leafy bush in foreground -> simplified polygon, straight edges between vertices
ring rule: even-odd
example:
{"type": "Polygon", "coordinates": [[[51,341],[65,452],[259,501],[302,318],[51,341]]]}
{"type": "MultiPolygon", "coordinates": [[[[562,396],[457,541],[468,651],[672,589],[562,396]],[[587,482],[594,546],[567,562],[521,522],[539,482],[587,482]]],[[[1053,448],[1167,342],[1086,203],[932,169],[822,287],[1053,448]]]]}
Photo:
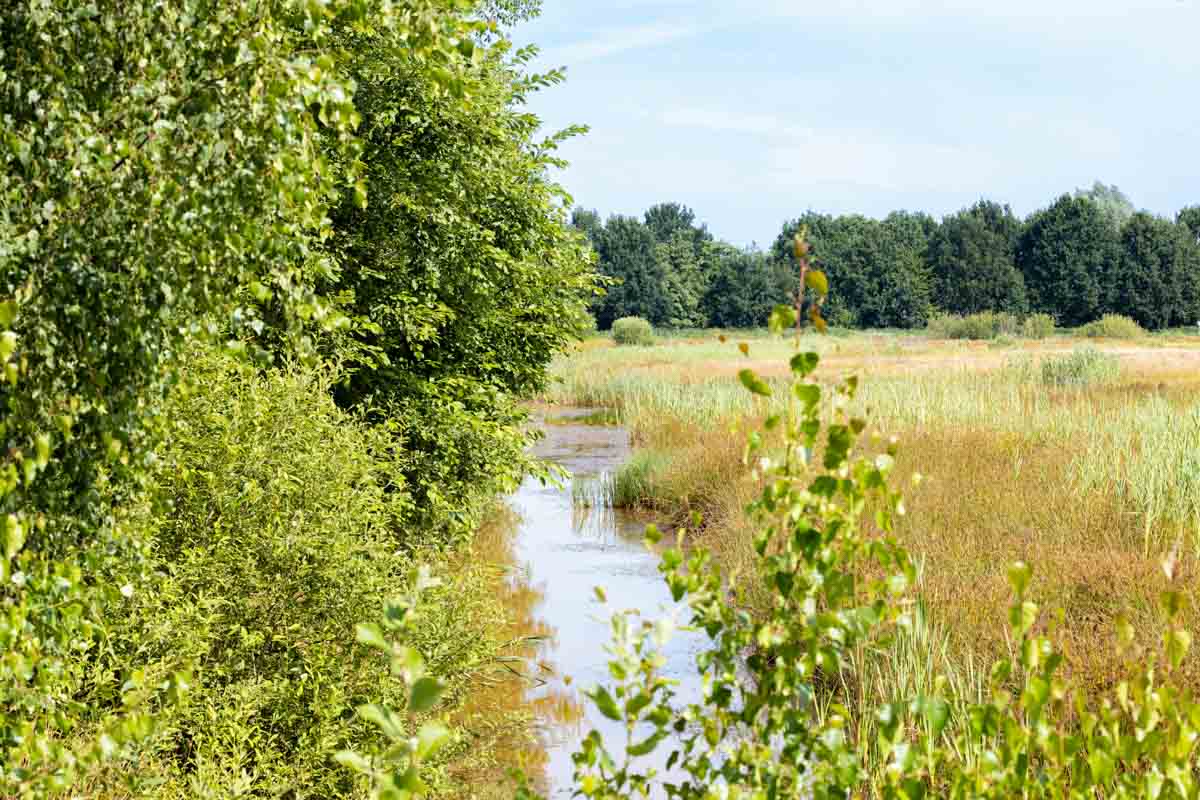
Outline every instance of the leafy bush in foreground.
{"type": "Polygon", "coordinates": [[[1105,314],[1102,318],[1081,327],[1080,332],[1090,338],[1104,338],[1127,339],[1138,338],[1145,335],[1145,331],[1136,321],[1126,316],[1118,314],[1105,314]]]}
{"type": "Polygon", "coordinates": [[[612,329],[614,340],[618,345],[648,346],[654,344],[654,335],[650,323],[643,319],[636,317],[624,317],[613,322],[612,329]]]}
{"type": "Polygon", "coordinates": [[[138,794],[169,796],[194,784],[219,792],[237,784],[254,791],[291,785],[323,796],[346,795],[352,787],[346,775],[329,762],[330,746],[362,740],[366,728],[343,711],[370,692],[394,701],[396,686],[377,680],[377,662],[347,637],[357,621],[375,613],[396,579],[408,571],[391,526],[410,501],[389,450],[387,434],[338,409],[328,394],[333,377],[326,369],[263,372],[225,357],[195,351],[190,359],[190,387],[171,400],[168,411],[174,423],[163,457],[159,504],[172,512],[153,524],[154,564],[162,577],[135,590],[120,621],[111,625],[108,662],[115,673],[129,663],[142,663],[149,674],[187,668],[194,674],[188,704],[160,712],[167,732],[157,744],[154,766],[126,764],[120,770],[143,777],[157,774],[165,783],[138,794]]]}

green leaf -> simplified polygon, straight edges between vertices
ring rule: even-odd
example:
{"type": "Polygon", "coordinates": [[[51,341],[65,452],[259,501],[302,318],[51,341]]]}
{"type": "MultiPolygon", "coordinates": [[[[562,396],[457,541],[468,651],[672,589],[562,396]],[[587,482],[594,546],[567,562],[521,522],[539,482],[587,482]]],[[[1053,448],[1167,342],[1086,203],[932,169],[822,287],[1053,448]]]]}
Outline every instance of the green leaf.
{"type": "Polygon", "coordinates": [[[772,396],[772,388],[753,371],[749,369],[742,369],[738,374],[739,379],[743,386],[754,394],[761,396],[772,396]]]}
{"type": "Polygon", "coordinates": [[[807,287],[823,297],[828,294],[828,280],[824,272],[817,270],[806,272],[805,281],[807,287]]]}
{"type": "Polygon", "coordinates": [[[1032,574],[1032,570],[1030,566],[1023,562],[1015,562],[1008,568],[1008,580],[1015,594],[1019,597],[1023,596],[1029,584],[1032,574]]]}
{"type": "Polygon", "coordinates": [[[369,761],[357,753],[349,750],[343,750],[334,754],[333,758],[338,763],[361,774],[371,774],[372,770],[369,761]]]}
{"type": "Polygon", "coordinates": [[[792,393],[802,404],[806,412],[817,407],[820,401],[821,393],[820,387],[814,384],[796,382],[792,384],[791,389],[792,393]]]}
{"type": "Polygon", "coordinates": [[[413,685],[410,698],[410,709],[417,713],[425,712],[434,706],[438,701],[445,688],[441,682],[432,677],[423,677],[413,685]]]}
{"type": "Polygon", "coordinates": [[[646,755],[653,751],[662,740],[668,735],[669,731],[661,730],[656,732],[640,742],[630,745],[627,751],[628,755],[638,757],[646,755]]]}
{"type": "Polygon", "coordinates": [[[385,736],[394,741],[405,738],[405,734],[402,723],[399,717],[386,707],[378,704],[368,704],[358,707],[357,712],[359,717],[374,724],[381,729],[385,736]]]}
{"type": "Polygon", "coordinates": [[[1183,629],[1173,629],[1167,635],[1167,652],[1169,660],[1173,668],[1178,668],[1181,664],[1189,651],[1192,639],[1190,632],[1183,629]]]}
{"type": "Polygon", "coordinates": [[[7,361],[16,348],[18,337],[12,330],[7,330],[0,333],[0,362],[7,361]]]}
{"type": "Polygon", "coordinates": [[[417,751],[417,756],[421,759],[429,758],[450,741],[451,732],[445,725],[437,721],[430,721],[423,724],[418,732],[417,738],[418,742],[417,751]]]}
{"type": "Polygon", "coordinates": [[[819,361],[819,357],[817,353],[811,352],[801,352],[792,356],[790,360],[790,367],[793,373],[801,377],[806,377],[813,372],[818,365],[819,361]]]}
{"type": "Polygon", "coordinates": [[[622,717],[616,702],[606,688],[602,686],[598,686],[586,693],[589,698],[594,702],[598,710],[606,717],[614,721],[621,721],[622,717]]]}
{"type": "Polygon", "coordinates": [[[773,333],[779,333],[795,326],[797,319],[797,315],[795,309],[788,305],[780,304],[775,306],[770,315],[768,322],[768,328],[773,333]]]}
{"type": "Polygon", "coordinates": [[[11,513],[6,516],[4,526],[5,530],[4,545],[4,552],[6,560],[11,560],[22,548],[26,540],[25,535],[25,527],[16,515],[11,513]]]}
{"type": "Polygon", "coordinates": [[[391,652],[391,643],[386,639],[380,626],[374,623],[361,623],[355,626],[356,640],[360,643],[385,651],[391,652]]]}

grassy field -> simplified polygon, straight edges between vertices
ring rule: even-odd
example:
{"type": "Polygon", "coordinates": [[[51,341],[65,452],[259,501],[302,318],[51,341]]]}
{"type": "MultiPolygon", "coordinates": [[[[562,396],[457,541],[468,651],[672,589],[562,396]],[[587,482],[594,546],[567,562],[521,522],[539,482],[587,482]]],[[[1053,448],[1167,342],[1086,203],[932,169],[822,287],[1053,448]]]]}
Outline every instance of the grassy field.
{"type": "MultiPolygon", "coordinates": [[[[898,530],[922,564],[919,592],[929,618],[917,641],[902,642],[878,674],[863,675],[856,691],[886,696],[929,679],[934,671],[946,671],[963,692],[976,691],[980,666],[1009,651],[1004,616],[1009,597],[1005,567],[1018,559],[1035,566],[1035,594],[1045,609],[1062,609],[1061,619],[1045,618],[1067,650],[1068,671],[1087,688],[1110,686],[1121,676],[1112,630],[1117,614],[1127,614],[1147,644],[1161,632],[1156,599],[1168,583],[1161,562],[1172,553],[1182,567],[1176,579],[1193,594],[1200,561],[1200,337],[1187,332],[1125,340],[1098,340],[1059,336],[1042,340],[950,341],[914,334],[887,332],[803,337],[802,347],[821,353],[820,379],[834,381],[852,372],[863,380],[858,400],[879,435],[901,439],[900,475],[920,473],[924,478],[906,490],[908,512],[898,530]]],[[[663,521],[682,521],[694,510],[705,515],[701,538],[730,570],[745,569],[751,556],[750,535],[741,511],[757,489],[741,461],[745,434],[769,412],[769,400],[757,399],[740,387],[735,373],[745,366],[782,381],[794,341],[752,332],[730,332],[722,343],[716,331],[660,339],[651,347],[616,347],[608,338],[591,339],[554,365],[555,383],[544,399],[559,404],[608,407],[631,431],[638,452],[611,487],[616,504],[650,509],[663,521]]],[[[1200,663],[1187,664],[1190,682],[1200,688],[1200,663]]],[[[1191,603],[1191,623],[1200,622],[1197,602],[1191,603]]]]}

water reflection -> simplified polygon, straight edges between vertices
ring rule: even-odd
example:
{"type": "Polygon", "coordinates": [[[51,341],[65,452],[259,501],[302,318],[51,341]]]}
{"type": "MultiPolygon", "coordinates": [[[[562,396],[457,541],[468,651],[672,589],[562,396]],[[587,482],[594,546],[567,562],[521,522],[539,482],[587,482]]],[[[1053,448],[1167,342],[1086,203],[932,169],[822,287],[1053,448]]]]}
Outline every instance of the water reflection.
{"type": "MultiPolygon", "coordinates": [[[[606,650],[610,627],[594,600],[593,587],[604,586],[614,607],[637,609],[652,618],[675,607],[657,569],[658,558],[643,548],[644,522],[601,502],[572,503],[572,489],[544,485],[529,478],[510,499],[511,516],[496,563],[509,564],[506,600],[518,621],[513,635],[525,636],[517,650],[537,668],[519,681],[508,681],[510,695],[497,695],[497,703],[512,702],[533,716],[539,736],[536,747],[511,748],[512,763],[522,763],[550,797],[570,797],[573,766],[570,758],[583,734],[597,727],[614,746],[624,741],[624,729],[579,702],[581,690],[608,680],[606,650]]],[[[613,472],[630,454],[628,434],[621,428],[561,423],[545,425],[546,436],[537,444],[534,454],[563,466],[571,475],[577,496],[608,483],[601,478],[613,472]]],[[[697,692],[692,663],[699,642],[696,636],[680,635],[668,645],[666,673],[684,679],[681,699],[692,700],[697,692]]]]}
{"type": "Polygon", "coordinates": [[[507,644],[492,664],[472,681],[472,690],[458,722],[469,731],[475,750],[491,754],[483,763],[472,762],[474,771],[455,776],[472,790],[473,798],[512,798],[514,786],[507,776],[512,769],[521,769],[534,787],[545,794],[549,787],[547,746],[563,735],[573,735],[582,722],[582,706],[575,693],[556,683],[553,677],[560,672],[550,660],[555,631],[538,613],[544,599],[541,588],[534,584],[525,565],[517,558],[516,547],[522,520],[511,508],[504,507],[481,529],[472,546],[471,559],[496,566],[494,590],[507,611],[508,626],[502,635],[507,644]]]}

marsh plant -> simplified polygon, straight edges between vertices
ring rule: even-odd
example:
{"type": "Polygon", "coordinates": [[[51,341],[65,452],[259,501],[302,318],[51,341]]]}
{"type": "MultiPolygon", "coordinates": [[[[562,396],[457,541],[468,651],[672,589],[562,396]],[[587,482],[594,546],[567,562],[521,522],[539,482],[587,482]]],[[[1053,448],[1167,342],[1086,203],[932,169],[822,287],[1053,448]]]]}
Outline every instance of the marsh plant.
{"type": "MultiPolygon", "coordinates": [[[[1033,566],[1017,562],[1009,569],[1011,656],[994,662],[980,692],[962,691],[943,675],[913,670],[927,679],[906,682],[909,692],[880,704],[867,719],[857,715],[844,688],[870,676],[881,660],[901,658],[930,635],[922,607],[913,599],[914,561],[892,534],[894,521],[906,511],[891,476],[897,443],[875,443],[868,420],[848,414],[858,382],[852,377],[834,389],[832,421],[820,419],[824,389],[811,380],[817,354],[801,352],[794,356],[785,412],[771,416],[747,441],[746,462],[761,480],[761,494],[748,510],[756,526],[757,576],[771,593],[772,603],[753,617],[737,602],[743,587],[719,571],[704,548],[666,550],[660,567],[675,599],[688,602],[694,627],[705,631],[713,644],[695,660],[705,688],[702,701],[682,706],[675,701],[674,682],[663,675],[663,627],[628,612],[614,614],[610,686],[598,686],[589,694],[602,715],[625,724],[628,737],[621,748],[592,731],[575,757],[578,793],[595,799],[665,794],[685,798],[730,797],[1120,797],[1196,797],[1195,751],[1200,707],[1174,680],[1189,649],[1191,635],[1177,624],[1185,594],[1176,588],[1178,564],[1170,558],[1162,566],[1173,586],[1161,598],[1166,624],[1159,651],[1143,652],[1134,646],[1132,625],[1118,623],[1113,645],[1127,658],[1127,675],[1096,704],[1060,673],[1064,656],[1044,630],[1044,615],[1029,595],[1033,566]],[[767,456],[767,440],[780,436],[784,445],[767,456]],[[667,773],[652,766],[663,762],[659,749],[667,749],[667,773]]],[[[746,371],[741,380],[756,396],[772,395],[771,387],[746,371]]],[[[781,307],[774,318],[785,325],[792,311],[781,307]]]]}

